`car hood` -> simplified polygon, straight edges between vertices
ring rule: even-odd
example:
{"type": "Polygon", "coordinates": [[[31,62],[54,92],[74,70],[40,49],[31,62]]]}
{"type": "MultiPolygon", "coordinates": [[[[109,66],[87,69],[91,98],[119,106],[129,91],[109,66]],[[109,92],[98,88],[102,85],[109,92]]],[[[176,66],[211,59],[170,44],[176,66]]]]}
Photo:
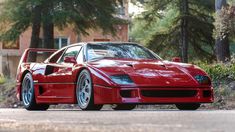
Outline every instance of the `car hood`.
{"type": "Polygon", "coordinates": [[[191,66],[193,65],[184,64],[184,66],[176,65],[176,64],[165,61],[157,60],[118,60],[105,59],[101,60],[90,62],[87,64],[96,69],[100,71],[108,76],[116,75],[120,75],[124,74],[129,75],[131,79],[132,79],[136,86],[141,86],[162,87],[189,87],[198,86],[198,84],[196,80],[188,73],[187,74],[187,70],[184,70],[186,66],[191,66]]]}

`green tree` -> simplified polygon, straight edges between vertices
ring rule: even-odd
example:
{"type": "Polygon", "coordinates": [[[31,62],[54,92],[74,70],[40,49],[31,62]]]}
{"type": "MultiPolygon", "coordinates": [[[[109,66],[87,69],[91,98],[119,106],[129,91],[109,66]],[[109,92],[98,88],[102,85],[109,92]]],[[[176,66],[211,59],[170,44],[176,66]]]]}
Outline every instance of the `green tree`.
{"type": "Polygon", "coordinates": [[[216,46],[216,50],[217,60],[220,62],[226,62],[230,60],[230,46],[229,42],[234,41],[235,31],[235,10],[234,1],[232,0],[216,0],[216,15],[215,19],[216,19],[215,23],[216,31],[215,29],[216,46]]]}
{"type": "Polygon", "coordinates": [[[54,41],[53,32],[55,26],[61,29],[71,26],[77,34],[88,34],[86,31],[89,29],[95,29],[100,28],[106,33],[108,32],[115,33],[114,25],[121,21],[120,19],[115,17],[113,14],[115,14],[116,1],[110,0],[73,0],[19,0],[6,0],[1,6],[2,10],[0,16],[0,25],[10,25],[0,29],[0,35],[1,41],[14,41],[18,38],[20,34],[27,30],[30,27],[32,27],[32,37],[30,47],[34,48],[38,48],[40,30],[42,27],[43,31],[43,37],[44,47],[53,48],[54,41]]]}
{"type": "Polygon", "coordinates": [[[132,2],[141,2],[145,10],[143,13],[135,18],[134,22],[138,22],[133,25],[133,30],[131,31],[131,35],[134,39],[136,34],[140,34],[148,31],[148,35],[142,35],[145,37],[137,38],[137,41],[141,39],[148,47],[164,56],[181,56],[183,62],[188,62],[188,57],[191,59],[197,58],[211,60],[215,59],[214,52],[214,46],[213,31],[214,27],[213,24],[214,0],[163,0],[135,0],[132,2]],[[138,30],[137,24],[138,26],[141,22],[141,26],[138,30]]]}

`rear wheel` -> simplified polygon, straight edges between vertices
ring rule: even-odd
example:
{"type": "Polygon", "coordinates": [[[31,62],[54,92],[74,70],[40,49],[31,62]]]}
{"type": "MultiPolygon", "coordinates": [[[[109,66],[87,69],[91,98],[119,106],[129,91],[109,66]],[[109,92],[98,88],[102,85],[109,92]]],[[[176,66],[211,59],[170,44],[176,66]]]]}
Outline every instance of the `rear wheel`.
{"type": "Polygon", "coordinates": [[[111,108],[114,110],[132,110],[137,106],[134,104],[113,104],[112,106],[111,104],[111,108]]]}
{"type": "Polygon", "coordinates": [[[187,103],[185,104],[176,104],[176,107],[180,110],[196,110],[200,107],[200,103],[187,103]]]}
{"type": "Polygon", "coordinates": [[[78,105],[82,110],[98,110],[102,109],[102,106],[104,105],[95,105],[94,102],[94,92],[92,84],[92,80],[90,74],[88,70],[83,70],[80,74],[77,81],[76,92],[77,99],[78,105]]]}
{"type": "Polygon", "coordinates": [[[25,109],[30,110],[47,110],[49,107],[49,105],[45,104],[37,104],[35,99],[34,86],[32,76],[30,73],[27,73],[24,78],[22,82],[22,88],[21,93],[23,104],[25,109]]]}

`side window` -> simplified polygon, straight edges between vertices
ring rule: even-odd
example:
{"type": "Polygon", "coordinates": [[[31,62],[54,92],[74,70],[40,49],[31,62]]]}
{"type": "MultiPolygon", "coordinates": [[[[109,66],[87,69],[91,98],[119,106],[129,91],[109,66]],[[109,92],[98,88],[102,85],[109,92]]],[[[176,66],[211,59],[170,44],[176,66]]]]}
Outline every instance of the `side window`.
{"type": "Polygon", "coordinates": [[[63,54],[64,50],[59,51],[58,53],[56,53],[50,58],[49,62],[52,63],[56,63],[61,56],[63,54]]]}
{"type": "Polygon", "coordinates": [[[67,56],[76,57],[78,54],[81,48],[81,46],[74,46],[69,48],[68,48],[62,56],[58,62],[59,63],[65,62],[64,61],[65,57],[67,56]]]}
{"type": "Polygon", "coordinates": [[[84,62],[84,58],[83,49],[82,47],[81,50],[78,55],[76,60],[77,60],[78,63],[83,63],[84,62]]]}

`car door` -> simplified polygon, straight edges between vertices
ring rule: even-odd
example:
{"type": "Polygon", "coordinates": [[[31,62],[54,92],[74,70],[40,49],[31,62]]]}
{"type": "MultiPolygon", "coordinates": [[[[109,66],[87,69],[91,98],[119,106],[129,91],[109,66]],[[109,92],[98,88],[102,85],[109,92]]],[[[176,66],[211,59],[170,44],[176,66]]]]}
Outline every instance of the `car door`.
{"type": "Polygon", "coordinates": [[[74,83],[74,79],[72,76],[72,71],[74,64],[75,63],[71,63],[65,62],[65,58],[69,56],[69,57],[73,57],[76,58],[80,51],[82,46],[78,45],[77,46],[73,46],[66,49],[65,50],[64,52],[55,63],[48,63],[47,66],[45,74],[46,76],[46,82],[45,86],[48,90],[48,92],[45,96],[52,99],[51,101],[62,103],[70,103],[72,100],[73,102],[73,97],[75,84],[74,83]]]}

